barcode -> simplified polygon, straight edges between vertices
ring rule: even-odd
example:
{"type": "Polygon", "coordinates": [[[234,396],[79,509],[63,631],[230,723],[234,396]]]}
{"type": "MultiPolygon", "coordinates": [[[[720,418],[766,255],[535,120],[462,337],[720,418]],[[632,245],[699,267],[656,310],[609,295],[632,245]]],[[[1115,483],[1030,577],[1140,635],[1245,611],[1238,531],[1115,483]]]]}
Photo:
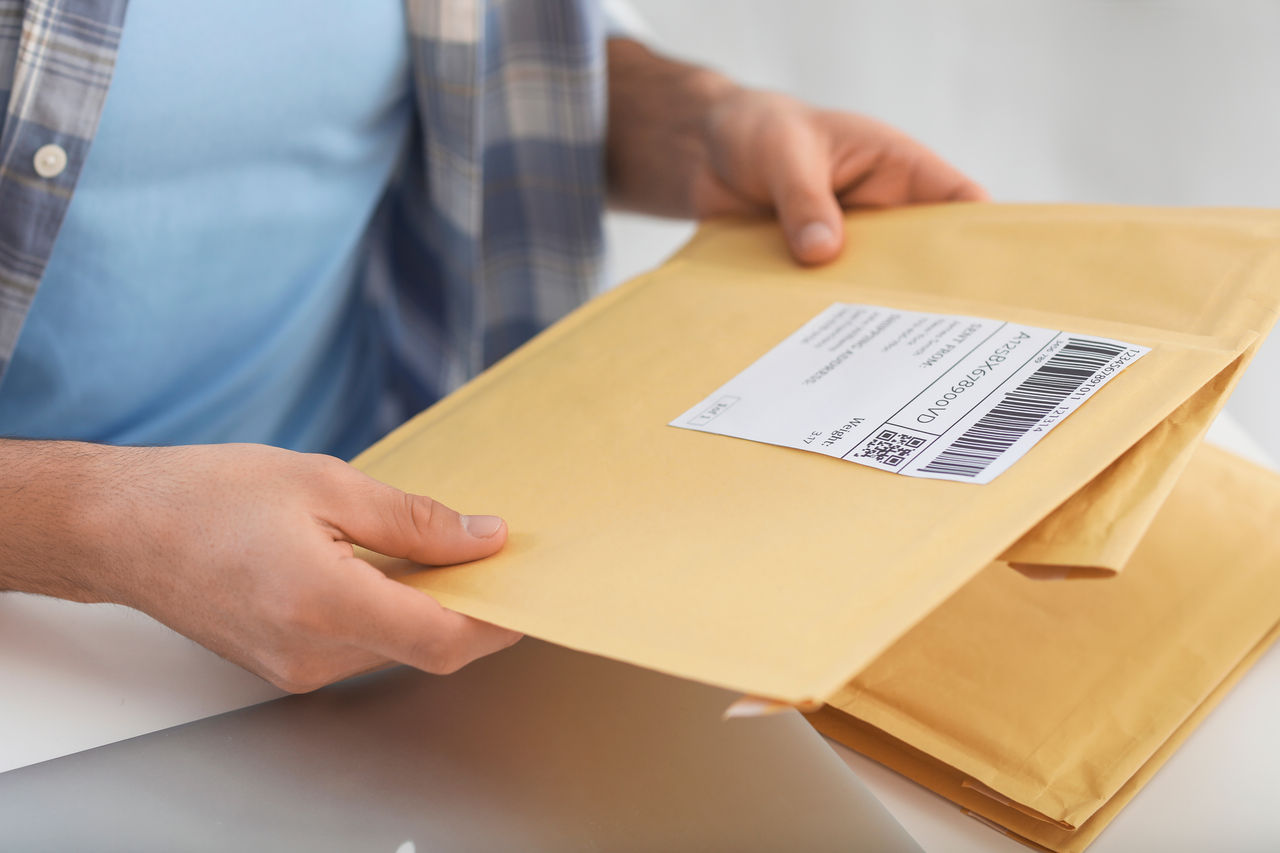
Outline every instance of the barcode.
{"type": "Polygon", "coordinates": [[[1068,338],[1067,343],[1044,364],[1029,376],[920,471],[964,477],[976,477],[1095,374],[1128,348],[1126,344],[1068,338]]]}

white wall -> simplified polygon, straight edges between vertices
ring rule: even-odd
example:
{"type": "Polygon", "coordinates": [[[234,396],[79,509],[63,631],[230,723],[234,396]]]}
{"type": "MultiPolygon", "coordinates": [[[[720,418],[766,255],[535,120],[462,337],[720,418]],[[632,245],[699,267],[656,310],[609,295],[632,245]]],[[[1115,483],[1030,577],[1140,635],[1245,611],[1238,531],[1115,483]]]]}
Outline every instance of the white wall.
{"type": "MultiPolygon", "coordinates": [[[[900,126],[930,144],[985,185],[999,200],[1112,202],[1144,204],[1280,206],[1280,0],[735,0],[631,0],[654,33],[655,47],[718,68],[746,82],[795,94],[823,105],[865,112],[900,126]]],[[[609,221],[612,283],[659,263],[691,232],[689,225],[614,214],[609,221]]],[[[1280,406],[1280,340],[1268,343],[1233,398],[1229,408],[1273,455],[1280,455],[1280,406]]]]}

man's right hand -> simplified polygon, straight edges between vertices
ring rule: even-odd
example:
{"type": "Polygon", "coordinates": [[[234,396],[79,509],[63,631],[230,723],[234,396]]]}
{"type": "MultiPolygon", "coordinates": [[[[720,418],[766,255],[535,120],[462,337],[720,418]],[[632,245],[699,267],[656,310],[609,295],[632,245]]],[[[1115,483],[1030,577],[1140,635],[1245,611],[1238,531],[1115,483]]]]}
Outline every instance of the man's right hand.
{"type": "Polygon", "coordinates": [[[503,520],[490,516],[463,516],[430,498],[407,494],[376,481],[334,458],[245,444],[128,449],[79,443],[0,440],[0,587],[82,601],[109,601],[133,606],[286,690],[300,693],[395,660],[434,673],[450,673],[474,659],[514,644],[520,635],[448,610],[423,593],[396,582],[353,554],[353,545],[431,565],[455,564],[485,557],[502,548],[508,534],[503,520]]]}

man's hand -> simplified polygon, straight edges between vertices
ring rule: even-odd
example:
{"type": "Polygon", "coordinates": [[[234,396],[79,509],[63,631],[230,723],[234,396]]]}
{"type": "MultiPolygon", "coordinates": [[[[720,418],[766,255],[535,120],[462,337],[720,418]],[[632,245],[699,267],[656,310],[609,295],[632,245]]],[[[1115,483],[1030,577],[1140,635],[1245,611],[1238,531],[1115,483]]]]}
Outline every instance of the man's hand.
{"type": "Polygon", "coordinates": [[[739,213],[776,213],[795,259],[810,264],[831,261],[843,245],[842,208],[891,206],[914,203],[986,199],[984,190],[912,138],[865,116],[817,109],[787,96],[742,88],[712,71],[660,58],[635,41],[614,38],[609,44],[610,97],[608,147],[609,178],[614,198],[625,206],[662,215],[702,217],[739,213]]]}
{"type": "Polygon", "coordinates": [[[4,519],[0,547],[0,587],[83,601],[110,601],[132,606],[287,690],[300,693],[395,660],[435,673],[449,673],[476,658],[512,645],[519,635],[445,609],[429,596],[392,580],[353,554],[353,545],[431,565],[455,564],[487,556],[502,548],[508,531],[500,518],[462,515],[426,497],[408,495],[371,479],[337,459],[253,445],[229,445],[162,448],[117,448],[66,442],[0,441],[0,510],[4,519]]]}

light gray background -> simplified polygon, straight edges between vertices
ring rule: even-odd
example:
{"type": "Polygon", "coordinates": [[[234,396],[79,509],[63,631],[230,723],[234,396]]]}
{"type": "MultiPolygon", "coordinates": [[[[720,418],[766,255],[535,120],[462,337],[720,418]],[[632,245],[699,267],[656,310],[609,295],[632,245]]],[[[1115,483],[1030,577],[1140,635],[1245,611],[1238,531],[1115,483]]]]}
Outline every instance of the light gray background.
{"type": "MultiPolygon", "coordinates": [[[[895,124],[925,141],[986,186],[1000,201],[1067,201],[1175,205],[1280,206],[1280,0],[632,0],[658,49],[723,70],[742,82],[784,91],[827,106],[867,113],[895,124]]],[[[608,283],[616,283],[659,263],[689,236],[692,225],[612,213],[608,225],[611,249],[608,283]]],[[[1280,455],[1280,431],[1271,427],[1280,413],[1273,391],[1280,385],[1280,342],[1267,344],[1228,406],[1249,432],[1274,455],[1280,455]]]]}

